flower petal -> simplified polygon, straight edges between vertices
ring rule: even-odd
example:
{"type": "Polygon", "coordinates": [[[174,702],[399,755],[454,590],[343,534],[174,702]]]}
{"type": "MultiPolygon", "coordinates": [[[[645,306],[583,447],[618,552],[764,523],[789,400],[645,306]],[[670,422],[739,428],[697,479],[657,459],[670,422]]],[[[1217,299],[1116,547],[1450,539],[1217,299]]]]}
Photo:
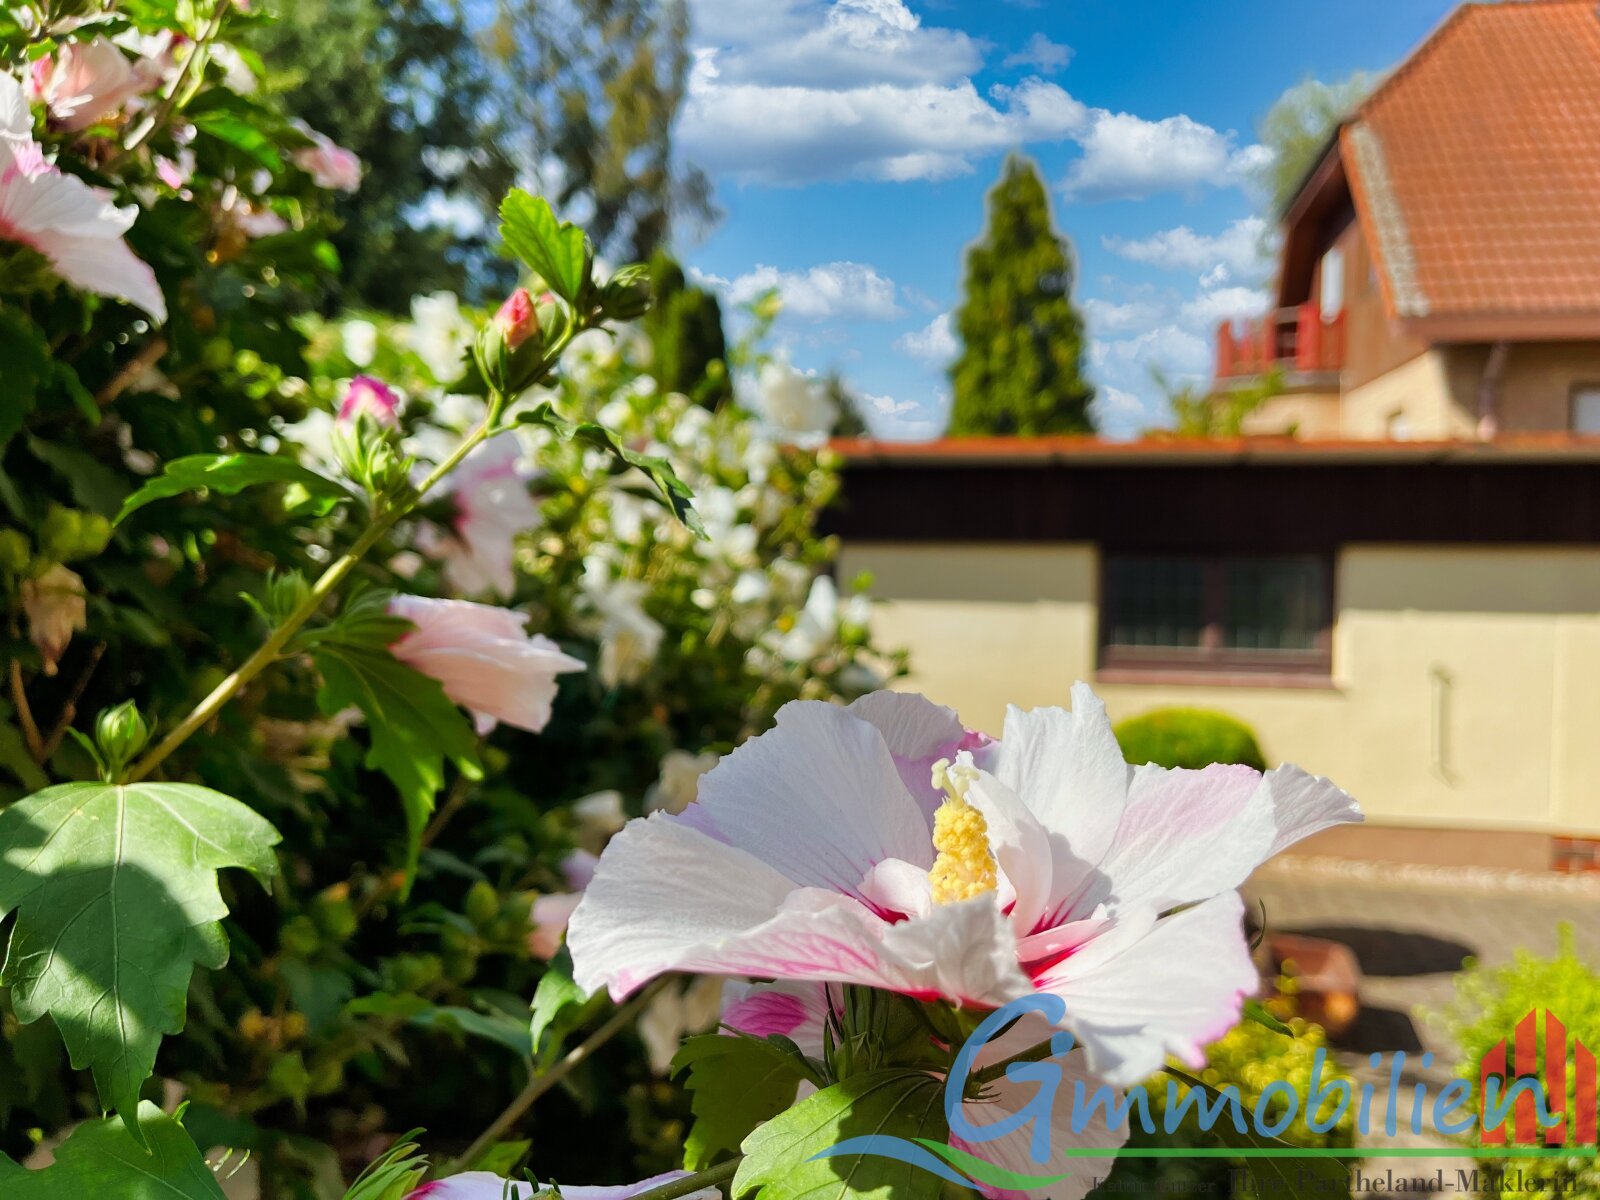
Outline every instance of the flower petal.
{"type": "Polygon", "coordinates": [[[877,863],[896,857],[927,868],[933,855],[929,823],[903,785],[881,734],[874,726],[840,708],[822,701],[795,701],[778,712],[776,727],[726,756],[701,779],[698,803],[708,812],[721,836],[782,871],[796,883],[859,897],[863,878],[877,863]]]}
{"type": "Polygon", "coordinates": [[[1111,847],[1100,865],[1101,877],[1078,904],[1107,902],[1116,908],[1147,907],[1157,911],[1208,898],[1239,886],[1270,852],[1275,830],[1270,791],[1256,771],[1244,766],[1214,765],[1200,770],[1168,769],[1149,764],[1136,768],[1126,807],[1111,847]]]}
{"type": "Polygon", "coordinates": [[[1298,767],[1286,764],[1266,774],[1262,784],[1270,789],[1276,833],[1267,856],[1275,855],[1301,839],[1337,824],[1362,822],[1365,816],[1355,800],[1325,778],[1311,775],[1298,767]]]}
{"type": "Polygon", "coordinates": [[[1203,1046],[1221,1036],[1238,1021],[1244,997],[1254,992],[1260,983],[1242,930],[1243,903],[1237,892],[1230,892],[1160,920],[1151,911],[1120,916],[1113,927],[1035,981],[1038,989],[1060,995],[1067,1005],[1067,1024],[1086,1048],[1090,1068],[1115,1084],[1133,1084],[1158,1069],[1169,1053],[1198,1068],[1203,1062],[1203,1046]]]}
{"type": "Polygon", "coordinates": [[[1109,848],[1123,813],[1132,772],[1114,736],[1103,704],[1084,682],[1072,687],[1072,712],[1055,707],[1025,711],[1014,706],[1008,709],[1002,742],[978,761],[1021,797],[1050,835],[1053,863],[1050,903],[1059,917],[1065,916],[1077,894],[1093,880],[1096,867],[1109,848]]]}
{"type": "Polygon", "coordinates": [[[1034,929],[1050,900],[1053,865],[1048,833],[1014,791],[990,774],[980,773],[967,790],[966,798],[982,815],[987,826],[990,848],[1014,895],[1014,904],[1009,914],[1011,926],[1019,936],[1025,936],[1034,929]]]}
{"type": "MultiPolygon", "coordinates": [[[[1031,1155],[1032,1124],[991,1140],[971,1143],[952,1136],[951,1144],[1006,1170],[1026,1175],[1047,1176],[1069,1175],[1068,1179],[1020,1192],[980,1186],[981,1194],[1001,1200],[1017,1197],[1048,1197],[1052,1200],[1080,1200],[1109,1169],[1114,1160],[1075,1158],[1064,1153],[1068,1148],[1114,1150],[1127,1142],[1128,1129],[1125,1121],[1113,1127],[1098,1111],[1080,1132],[1072,1129],[1075,1093],[1080,1083],[1087,1097],[1106,1085],[1089,1073],[1082,1052],[1049,1061],[1061,1067],[1061,1080],[1051,1108],[1050,1157],[1041,1165],[1031,1155]]],[[[986,1100],[964,1102],[962,1115],[975,1127],[994,1123],[1005,1116],[1022,1110],[1034,1099],[1040,1084],[1004,1077],[986,1086],[986,1100]]],[[[1042,1041],[1050,1035],[1047,1029],[1017,1049],[1042,1041]]],[[[1037,1025],[1025,1017],[1018,1025],[1037,1025]]]]}
{"type": "Polygon", "coordinates": [[[945,797],[931,782],[931,765],[940,758],[953,758],[960,749],[967,748],[971,737],[954,710],[935,704],[919,694],[885,691],[866,694],[846,706],[846,711],[874,725],[882,734],[908,792],[913,796],[929,819],[945,797]]]}

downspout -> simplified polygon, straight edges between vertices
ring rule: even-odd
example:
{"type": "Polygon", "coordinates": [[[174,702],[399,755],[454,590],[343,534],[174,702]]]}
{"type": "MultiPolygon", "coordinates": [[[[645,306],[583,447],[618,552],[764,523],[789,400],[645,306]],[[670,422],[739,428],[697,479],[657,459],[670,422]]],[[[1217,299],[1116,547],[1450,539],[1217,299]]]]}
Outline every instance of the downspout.
{"type": "Polygon", "coordinates": [[[1509,343],[1502,339],[1491,346],[1478,387],[1477,406],[1477,435],[1480,440],[1492,441],[1499,432],[1498,406],[1500,387],[1509,351],[1509,343]]]}

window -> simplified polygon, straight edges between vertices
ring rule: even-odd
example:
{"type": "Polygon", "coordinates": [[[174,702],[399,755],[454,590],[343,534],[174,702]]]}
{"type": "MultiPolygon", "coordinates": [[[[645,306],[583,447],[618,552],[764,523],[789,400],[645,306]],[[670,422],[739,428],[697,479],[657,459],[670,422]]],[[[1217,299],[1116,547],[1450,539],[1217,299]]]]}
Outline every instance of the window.
{"type": "Polygon", "coordinates": [[[1600,434],[1600,385],[1580,385],[1572,392],[1571,423],[1573,432],[1584,434],[1600,434]]]}
{"type": "Polygon", "coordinates": [[[1345,267],[1344,250],[1336,246],[1329,249],[1321,259],[1319,305],[1322,318],[1327,322],[1339,315],[1344,310],[1345,289],[1344,285],[1345,267]]]}
{"type": "Polygon", "coordinates": [[[1103,565],[1100,662],[1103,671],[1121,671],[1327,675],[1330,669],[1331,563],[1326,556],[1173,556],[1107,555],[1103,565]]]}

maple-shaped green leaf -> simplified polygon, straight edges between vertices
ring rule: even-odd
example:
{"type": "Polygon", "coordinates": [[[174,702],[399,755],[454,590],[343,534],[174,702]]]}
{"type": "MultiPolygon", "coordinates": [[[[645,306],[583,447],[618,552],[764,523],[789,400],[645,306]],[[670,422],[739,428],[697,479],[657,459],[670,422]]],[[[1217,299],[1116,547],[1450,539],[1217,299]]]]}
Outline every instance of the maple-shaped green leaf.
{"type": "Polygon", "coordinates": [[[198,1148],[179,1122],[148,1101],[138,1106],[137,1118],[145,1144],[136,1143],[122,1123],[114,1120],[89,1122],[79,1125],[55,1152],[53,1165],[37,1170],[24,1170],[0,1155],[0,1193],[8,1200],[89,1200],[93,1197],[120,1200],[225,1200],[225,1195],[198,1148]]]}
{"type": "Polygon", "coordinates": [[[250,486],[279,482],[299,485],[308,494],[329,502],[353,498],[353,494],[343,485],[303,466],[287,455],[247,454],[198,454],[181,457],[167,462],[162,473],[152,478],[123,501],[115,520],[118,524],[140,508],[154,501],[205,488],[232,496],[250,486]]]}
{"type": "Polygon", "coordinates": [[[937,1200],[944,1183],[938,1176],[910,1163],[868,1153],[850,1153],[820,1158],[813,1157],[848,1140],[876,1135],[907,1140],[928,1139],[942,1143],[948,1138],[943,1080],[922,1072],[894,1069],[864,1073],[827,1087],[756,1128],[742,1143],[743,1154],[730,1194],[750,1200],[746,1193],[757,1192],[756,1200],[843,1200],[863,1196],[901,1200],[937,1200]]]}
{"type": "Polygon", "coordinates": [[[479,778],[476,735],[463,712],[446,696],[440,683],[395,658],[388,647],[411,627],[408,621],[387,615],[387,592],[371,591],[351,599],[335,624],[309,638],[310,652],[323,680],[317,699],[323,713],[330,717],[352,706],[364,714],[371,734],[364,765],[387,774],[399,793],[407,822],[406,877],[414,873],[422,834],[444,781],[444,761],[449,757],[468,778],[479,778]]]}
{"type": "Polygon", "coordinates": [[[124,785],[73,783],[46,788],[0,812],[0,917],[16,913],[2,976],[18,1020],[27,1025],[48,1013],[64,1039],[73,1068],[91,1070],[103,1105],[120,1113],[136,1140],[140,1136],[135,1120],[140,1085],[151,1075],[161,1037],[182,1030],[188,986],[195,964],[216,970],[226,963],[229,947],[219,920],[228,912],[218,888],[218,869],[242,866],[265,884],[277,870],[272,848],[281,839],[272,825],[243,804],[216,791],[187,784],[146,782],[124,785]]]}
{"type": "Polygon", "coordinates": [[[500,232],[507,249],[541,276],[550,289],[565,300],[576,306],[587,278],[591,257],[586,235],[582,229],[570,223],[559,221],[545,198],[517,189],[507,194],[500,207],[500,232]]]}
{"type": "Polygon", "coordinates": [[[757,1125],[774,1117],[794,1103],[799,1083],[809,1077],[801,1060],[783,1043],[751,1036],[708,1034],[687,1039],[672,1060],[673,1075],[688,1071],[686,1083],[695,1120],[685,1142],[684,1168],[695,1172],[714,1164],[719,1157],[736,1150],[757,1125]]]}

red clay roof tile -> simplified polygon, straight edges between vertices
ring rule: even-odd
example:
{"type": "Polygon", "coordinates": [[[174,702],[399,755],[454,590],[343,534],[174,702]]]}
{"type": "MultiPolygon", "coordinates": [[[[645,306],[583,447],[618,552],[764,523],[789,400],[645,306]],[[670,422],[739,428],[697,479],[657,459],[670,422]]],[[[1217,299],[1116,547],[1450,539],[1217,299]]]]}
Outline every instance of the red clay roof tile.
{"type": "Polygon", "coordinates": [[[1342,153],[1370,240],[1383,267],[1386,297],[1395,315],[1416,317],[1549,316],[1600,312],[1600,15],[1595,0],[1524,0],[1520,3],[1464,5],[1359,108],[1341,136],[1342,153]]]}

